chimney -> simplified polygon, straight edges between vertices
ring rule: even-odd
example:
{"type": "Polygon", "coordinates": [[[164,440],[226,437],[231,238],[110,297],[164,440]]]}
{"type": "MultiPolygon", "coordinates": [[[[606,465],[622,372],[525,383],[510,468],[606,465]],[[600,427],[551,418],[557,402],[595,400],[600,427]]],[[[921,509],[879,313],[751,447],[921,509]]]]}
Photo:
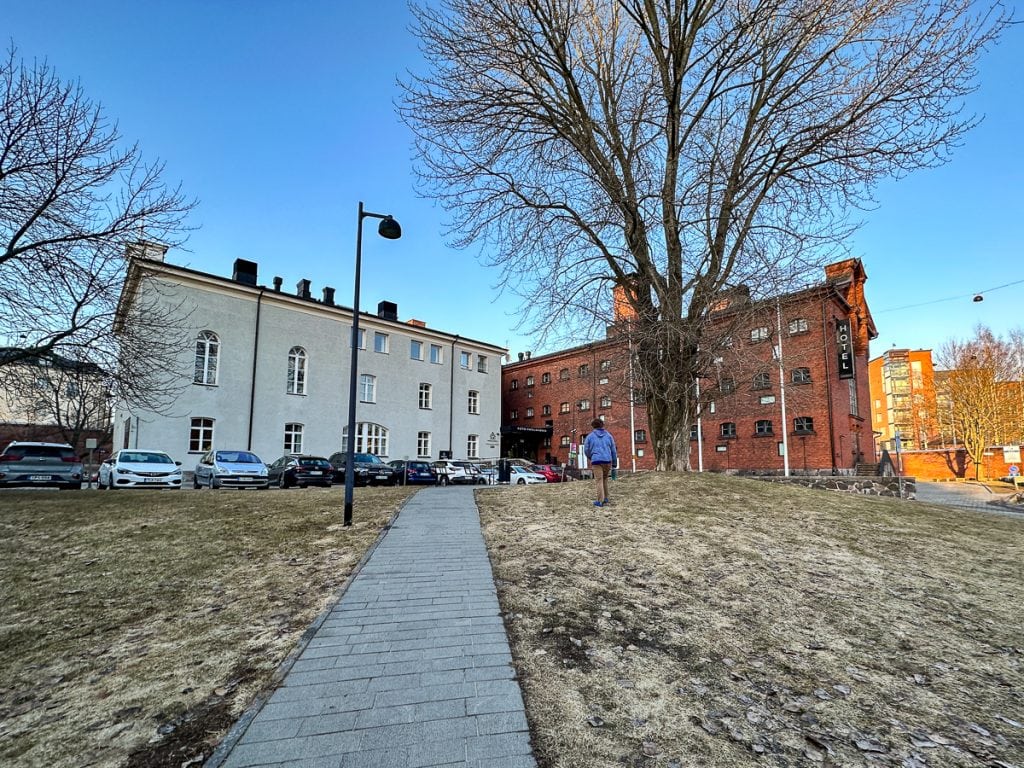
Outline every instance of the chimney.
{"type": "Polygon", "coordinates": [[[409,325],[420,328],[426,328],[427,326],[426,322],[421,320],[415,319],[410,319],[405,322],[409,325]]]}
{"type": "Polygon", "coordinates": [[[306,279],[301,279],[296,286],[296,295],[301,298],[307,299],[311,299],[310,286],[310,280],[306,279]]]}
{"type": "Polygon", "coordinates": [[[619,284],[613,288],[613,322],[618,323],[637,319],[637,313],[634,304],[630,300],[630,293],[635,294],[635,290],[628,286],[619,284]]]}
{"type": "Polygon", "coordinates": [[[141,240],[126,245],[126,254],[128,258],[138,258],[161,262],[165,261],[165,256],[168,246],[156,242],[141,240]]]}
{"type": "Polygon", "coordinates": [[[528,360],[529,360],[531,356],[531,352],[529,351],[527,351],[523,354],[525,354],[525,359],[528,360]]]}
{"type": "Polygon", "coordinates": [[[323,287],[323,304],[334,306],[334,297],[335,289],[332,287],[323,287]]]}
{"type": "Polygon", "coordinates": [[[232,280],[236,282],[247,285],[253,286],[257,286],[257,277],[258,265],[254,262],[239,258],[234,261],[232,280]]]}
{"type": "Polygon", "coordinates": [[[282,287],[283,279],[279,276],[275,276],[273,279],[273,288],[275,292],[280,292],[282,287]]]}
{"type": "Polygon", "coordinates": [[[377,314],[381,319],[393,321],[398,321],[398,308],[396,303],[385,301],[381,301],[378,305],[378,310],[377,314]]]}
{"type": "Polygon", "coordinates": [[[518,355],[518,359],[520,362],[524,360],[524,354],[523,352],[519,352],[518,355]]]}

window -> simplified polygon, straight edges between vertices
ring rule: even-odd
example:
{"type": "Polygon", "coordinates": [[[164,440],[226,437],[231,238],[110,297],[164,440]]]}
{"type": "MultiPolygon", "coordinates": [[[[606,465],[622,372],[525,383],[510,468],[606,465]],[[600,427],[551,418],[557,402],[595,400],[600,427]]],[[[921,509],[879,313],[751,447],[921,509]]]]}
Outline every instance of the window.
{"type": "Polygon", "coordinates": [[[612,403],[611,397],[607,395],[603,395],[600,400],[600,408],[607,408],[611,407],[612,403]]]}
{"type": "Polygon", "coordinates": [[[369,374],[360,374],[360,401],[367,403],[374,403],[376,391],[376,377],[369,374]]]}
{"type": "Polygon", "coordinates": [[[562,402],[560,405],[560,413],[567,414],[565,413],[570,413],[570,402],[562,402]]]}
{"type": "Polygon", "coordinates": [[[603,372],[608,372],[611,368],[611,360],[601,360],[599,363],[599,370],[603,372]]]}
{"type": "Polygon", "coordinates": [[[765,389],[770,388],[770,374],[766,372],[760,372],[754,375],[752,384],[754,389],[765,389]]]}
{"type": "Polygon", "coordinates": [[[513,408],[510,412],[509,417],[512,421],[518,419],[518,410],[513,408]]]}
{"type": "Polygon", "coordinates": [[[512,379],[510,385],[510,389],[513,390],[517,390],[518,388],[518,379],[512,379]]]}
{"type": "Polygon", "coordinates": [[[471,367],[471,353],[464,351],[460,351],[460,366],[462,369],[469,370],[471,367]]]}
{"type": "Polygon", "coordinates": [[[788,333],[791,335],[807,333],[809,329],[808,321],[804,318],[798,318],[788,322],[788,333]]]}
{"type": "MultiPolygon", "coordinates": [[[[360,328],[358,332],[358,348],[365,350],[366,348],[366,333],[364,328],[360,328]]],[[[350,342],[351,345],[351,339],[350,342]]]]}
{"type": "Polygon", "coordinates": [[[856,383],[854,379],[848,379],[849,389],[849,397],[850,407],[849,413],[852,415],[859,415],[858,401],[856,383]]]}
{"type": "Polygon", "coordinates": [[[570,442],[570,435],[563,435],[560,439],[560,447],[569,447],[571,443],[570,442]]]}
{"type": "Polygon", "coordinates": [[[589,399],[583,399],[577,402],[577,407],[579,411],[583,411],[590,410],[591,406],[589,399]]]}
{"type": "Polygon", "coordinates": [[[794,431],[799,434],[811,433],[814,431],[813,424],[813,418],[808,416],[794,417],[794,431]]]}
{"type": "Polygon", "coordinates": [[[534,376],[531,375],[526,377],[525,382],[525,386],[529,388],[530,387],[534,387],[535,383],[534,376]]]}
{"type": "Polygon", "coordinates": [[[479,452],[478,448],[479,444],[479,436],[474,434],[467,435],[467,459],[474,459],[479,458],[479,452]]]}
{"type": "Polygon", "coordinates": [[[646,396],[644,392],[639,390],[635,390],[633,394],[633,401],[635,405],[641,405],[641,406],[646,404],[646,396]]]}
{"type": "Polygon", "coordinates": [[[727,335],[722,338],[721,345],[722,347],[731,348],[733,345],[733,338],[731,335],[727,335]]]}
{"type": "Polygon", "coordinates": [[[389,351],[389,338],[388,334],[378,332],[374,332],[374,351],[378,353],[387,354],[389,351]]]}
{"type": "Polygon", "coordinates": [[[477,371],[481,373],[487,373],[488,368],[488,364],[487,357],[483,355],[477,355],[477,371]]]}
{"type": "Polygon", "coordinates": [[[578,374],[580,378],[585,377],[589,375],[589,364],[584,363],[580,365],[578,369],[578,374]]]}
{"type": "Polygon", "coordinates": [[[728,394],[732,393],[736,390],[735,380],[731,378],[722,378],[719,383],[719,390],[724,394],[728,394]]]}
{"type": "Polygon", "coordinates": [[[691,424],[689,432],[689,440],[698,440],[698,429],[697,424],[691,424]]]}
{"type": "Polygon", "coordinates": [[[215,385],[217,381],[217,375],[219,351],[219,340],[216,334],[211,331],[204,330],[197,336],[195,351],[195,360],[194,383],[209,385],[215,385]]]}
{"type": "Polygon", "coordinates": [[[287,394],[306,395],[306,387],[307,357],[305,350],[301,347],[294,347],[289,351],[288,360],[287,381],[286,390],[287,394]]]}
{"type": "Polygon", "coordinates": [[[598,379],[598,384],[601,385],[607,385],[609,381],[608,377],[602,377],[598,379]]]}
{"type": "Polygon", "coordinates": [[[212,418],[199,417],[191,419],[189,444],[189,452],[205,452],[212,449],[214,421],[212,418]]]}
{"type": "Polygon", "coordinates": [[[560,370],[559,375],[560,380],[568,380],[570,377],[570,371],[567,367],[560,370]]]}
{"type": "MultiPolygon", "coordinates": [[[[367,422],[361,422],[356,425],[355,453],[371,453],[379,457],[388,456],[388,429],[380,425],[367,422]]],[[[348,429],[346,425],[342,431],[342,444],[348,447],[348,429]]]]}
{"type": "Polygon", "coordinates": [[[526,418],[533,418],[534,416],[534,408],[530,407],[526,409],[526,418]]]}
{"type": "Polygon", "coordinates": [[[417,458],[429,458],[431,455],[431,433],[429,432],[422,431],[417,433],[417,458]]]}
{"type": "Polygon", "coordinates": [[[769,339],[769,330],[767,326],[762,326],[751,330],[750,335],[750,339],[751,343],[757,343],[765,341],[769,339]]]}
{"type": "Polygon", "coordinates": [[[546,405],[542,406],[542,414],[543,416],[547,416],[551,415],[551,406],[549,405],[546,405]]]}
{"type": "Polygon", "coordinates": [[[410,345],[410,359],[423,361],[423,342],[416,340],[411,340],[410,345]]]}
{"type": "Polygon", "coordinates": [[[434,364],[443,364],[443,351],[441,345],[430,344],[430,362],[434,364]]]}
{"type": "Polygon", "coordinates": [[[294,423],[287,423],[284,429],[284,452],[287,454],[296,454],[302,452],[303,442],[303,434],[304,428],[302,424],[294,423]]]}
{"type": "Polygon", "coordinates": [[[552,444],[552,438],[549,436],[545,436],[543,439],[542,443],[544,448],[550,448],[552,444]]]}
{"type": "Polygon", "coordinates": [[[428,383],[420,383],[419,385],[418,402],[419,409],[432,409],[432,385],[428,383]]]}
{"type": "Polygon", "coordinates": [[[806,367],[793,369],[791,373],[792,383],[797,384],[803,384],[810,383],[811,381],[810,369],[806,367]]]}
{"type": "Polygon", "coordinates": [[[736,424],[733,422],[725,422],[720,424],[720,436],[723,438],[736,438],[736,424]]]}
{"type": "Polygon", "coordinates": [[[551,380],[551,374],[548,372],[542,373],[541,380],[541,384],[550,384],[551,380]]]}
{"type": "Polygon", "coordinates": [[[77,398],[80,394],[81,391],[79,385],[75,382],[69,382],[66,387],[65,393],[68,398],[77,398]]]}
{"type": "Polygon", "coordinates": [[[755,423],[755,435],[769,435],[773,434],[772,420],[757,420],[755,423]]]}
{"type": "Polygon", "coordinates": [[[479,393],[475,390],[469,390],[468,395],[468,413],[473,414],[479,414],[479,393]]]}
{"type": "Polygon", "coordinates": [[[634,437],[635,442],[640,443],[645,443],[647,440],[646,431],[642,429],[637,429],[639,430],[635,430],[634,437]]]}

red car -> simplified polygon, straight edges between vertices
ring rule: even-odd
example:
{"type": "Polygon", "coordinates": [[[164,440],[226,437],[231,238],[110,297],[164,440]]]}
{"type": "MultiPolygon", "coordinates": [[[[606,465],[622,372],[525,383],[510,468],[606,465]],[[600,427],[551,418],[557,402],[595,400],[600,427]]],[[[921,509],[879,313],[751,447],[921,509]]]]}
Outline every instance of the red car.
{"type": "Polygon", "coordinates": [[[557,482],[561,482],[563,469],[561,466],[545,464],[538,464],[528,467],[532,471],[544,475],[548,483],[557,482]]]}

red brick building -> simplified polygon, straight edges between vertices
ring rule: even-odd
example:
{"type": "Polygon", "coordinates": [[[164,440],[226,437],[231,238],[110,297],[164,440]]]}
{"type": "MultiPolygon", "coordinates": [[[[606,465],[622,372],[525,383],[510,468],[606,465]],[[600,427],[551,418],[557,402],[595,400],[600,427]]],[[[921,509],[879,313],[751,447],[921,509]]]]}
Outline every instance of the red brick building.
{"type": "MultiPolygon", "coordinates": [[[[878,335],[864,297],[865,272],[861,260],[851,259],[827,266],[823,283],[766,300],[751,301],[745,288],[730,290],[712,317],[712,336],[719,339],[721,349],[713,357],[713,373],[701,381],[702,412],[691,430],[690,466],[711,471],[782,472],[787,461],[792,472],[853,472],[856,464],[875,462],[868,384],[868,344],[878,335]]],[[[571,450],[583,440],[595,415],[602,418],[618,444],[621,469],[653,469],[655,460],[643,399],[634,389],[627,339],[615,335],[615,325],[605,340],[542,356],[522,358],[503,367],[502,455],[569,463],[571,450]]]]}

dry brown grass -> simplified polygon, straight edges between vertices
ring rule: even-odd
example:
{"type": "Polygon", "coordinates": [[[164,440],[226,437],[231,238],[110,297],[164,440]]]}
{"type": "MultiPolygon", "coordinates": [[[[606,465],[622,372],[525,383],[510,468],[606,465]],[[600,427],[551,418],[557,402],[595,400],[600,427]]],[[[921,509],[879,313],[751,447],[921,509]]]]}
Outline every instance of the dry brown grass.
{"type": "Polygon", "coordinates": [[[944,766],[1024,766],[1024,624],[1020,613],[1024,591],[1024,520],[944,509],[890,499],[855,497],[711,475],[658,474],[613,482],[614,505],[595,510],[589,483],[483,490],[477,499],[522,682],[537,756],[542,767],[891,765],[912,768],[944,766]]]}
{"type": "Polygon", "coordinates": [[[0,494],[0,643],[0,764],[7,766],[177,766],[209,753],[338,589],[412,488],[357,488],[355,524],[346,530],[341,524],[343,494],[338,488],[259,492],[121,491],[115,493],[11,491],[0,494]]]}

